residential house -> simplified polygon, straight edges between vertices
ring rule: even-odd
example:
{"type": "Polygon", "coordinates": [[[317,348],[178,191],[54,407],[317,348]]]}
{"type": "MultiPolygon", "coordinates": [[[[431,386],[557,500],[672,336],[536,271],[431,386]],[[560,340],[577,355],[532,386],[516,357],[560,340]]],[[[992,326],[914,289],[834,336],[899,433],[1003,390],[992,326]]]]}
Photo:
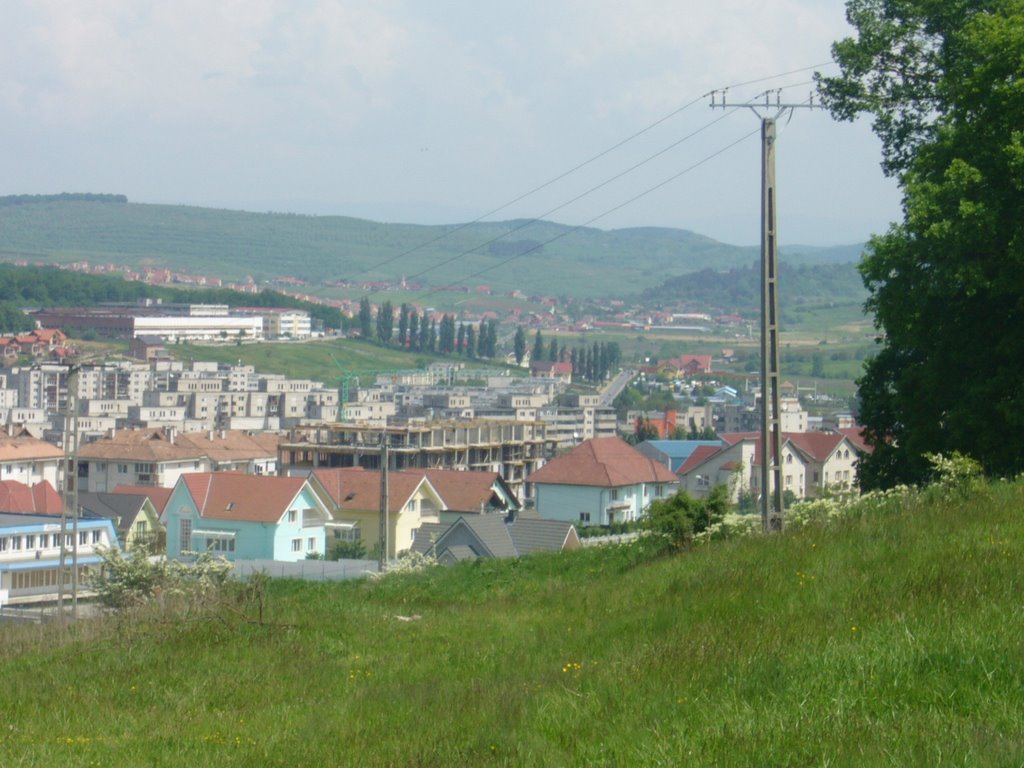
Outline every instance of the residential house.
{"type": "Polygon", "coordinates": [[[17,513],[57,514],[63,513],[64,506],[62,497],[50,482],[42,481],[30,486],[24,483],[13,480],[0,481],[0,512],[17,513]]]}
{"type": "Polygon", "coordinates": [[[649,457],[663,464],[674,474],[679,468],[693,453],[697,448],[709,446],[718,447],[722,445],[721,440],[673,440],[647,440],[640,443],[636,446],[637,450],[649,457]]]}
{"type": "Polygon", "coordinates": [[[651,501],[670,495],[678,481],[675,475],[663,465],[645,455],[618,437],[589,439],[567,453],[552,460],[525,479],[534,489],[537,511],[541,518],[567,521],[584,525],[604,525],[635,520],[642,517],[651,501]]]}
{"type": "MultiPolygon", "coordinates": [[[[727,433],[719,436],[722,442],[720,447],[704,446],[697,448],[676,472],[682,489],[699,498],[707,496],[713,488],[720,485],[728,488],[731,500],[737,502],[743,493],[752,493],[755,497],[761,494],[761,472],[762,450],[760,433],[727,433]]],[[[807,495],[806,479],[808,467],[807,458],[791,441],[787,435],[783,435],[782,448],[782,468],[783,492],[789,491],[799,500],[807,495]]]]}
{"type": "Polygon", "coordinates": [[[104,518],[111,520],[114,524],[124,549],[130,551],[143,551],[148,555],[163,554],[166,550],[165,532],[159,518],[159,513],[150,498],[143,494],[101,493],[79,492],[78,501],[81,515],[85,517],[104,518]]]}
{"type": "Polygon", "coordinates": [[[803,456],[807,464],[805,496],[809,498],[819,496],[825,491],[831,489],[849,489],[858,487],[856,465],[863,450],[849,437],[843,433],[809,432],[807,433],[790,433],[785,436],[803,456]]]}
{"type": "Polygon", "coordinates": [[[450,523],[462,516],[485,514],[495,514],[503,516],[518,513],[522,506],[512,489],[497,472],[429,469],[422,472],[442,499],[439,515],[441,523],[450,523]]]}
{"type": "Polygon", "coordinates": [[[173,487],[184,473],[220,471],[240,471],[255,475],[276,473],[278,436],[268,434],[249,434],[232,431],[181,433],[173,429],[119,430],[109,436],[82,446],[78,452],[78,475],[81,489],[93,492],[107,492],[119,485],[131,485],[173,487]]]}
{"type": "MultiPolygon", "coordinates": [[[[314,470],[309,478],[313,488],[325,499],[333,517],[328,527],[332,534],[332,541],[361,541],[369,552],[380,546],[381,511],[381,475],[379,471],[351,467],[314,470]]],[[[438,523],[445,503],[423,470],[388,471],[387,506],[387,557],[391,560],[412,546],[415,530],[425,523],[438,523]]]]}
{"type": "Polygon", "coordinates": [[[569,522],[514,514],[509,516],[487,515],[474,515],[460,516],[451,523],[427,524],[416,530],[412,551],[435,557],[440,563],[451,564],[459,561],[483,558],[515,558],[539,552],[558,552],[580,548],[580,542],[575,526],[569,522]]]}
{"type": "Polygon", "coordinates": [[[208,551],[230,559],[263,559],[294,562],[326,551],[326,526],[331,515],[305,478],[256,476],[230,472],[202,472],[182,475],[178,480],[164,510],[161,521],[167,531],[167,555],[171,558],[187,557],[196,552],[208,551]]]}
{"type": "Polygon", "coordinates": [[[0,513],[0,605],[51,602],[58,598],[59,585],[63,579],[68,595],[74,574],[79,585],[86,585],[90,576],[97,572],[101,563],[97,550],[119,547],[118,540],[112,521],[105,519],[79,519],[76,532],[62,525],[62,515],[24,514],[0,513]],[[62,543],[64,548],[65,559],[62,577],[61,561],[62,543]]]}
{"type": "Polygon", "coordinates": [[[0,480],[14,480],[30,486],[45,481],[55,487],[59,485],[62,474],[60,468],[64,459],[64,451],[52,444],[31,436],[23,432],[14,435],[9,431],[0,434],[0,480]]]}

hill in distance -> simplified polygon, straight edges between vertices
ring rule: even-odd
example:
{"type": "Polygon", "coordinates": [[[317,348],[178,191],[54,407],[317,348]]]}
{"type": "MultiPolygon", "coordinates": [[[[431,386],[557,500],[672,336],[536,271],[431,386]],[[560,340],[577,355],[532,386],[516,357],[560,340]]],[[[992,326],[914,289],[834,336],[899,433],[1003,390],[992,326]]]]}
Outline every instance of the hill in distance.
{"type": "MultiPolygon", "coordinates": [[[[0,197],[0,260],[63,264],[81,260],[140,268],[149,266],[238,280],[250,275],[260,281],[288,275],[315,284],[343,281],[357,283],[405,280],[431,287],[489,285],[500,292],[517,289],[527,293],[584,297],[637,295],[672,278],[704,270],[724,271],[748,265],[758,259],[758,248],[728,245],[686,230],[652,227],[606,230],[572,227],[547,221],[517,220],[434,226],[375,222],[358,218],[250,212],[183,206],[130,203],[123,195],[80,195],[0,197]]],[[[794,259],[804,264],[837,263],[840,259],[856,260],[859,245],[832,249],[794,248],[794,259]]]]}

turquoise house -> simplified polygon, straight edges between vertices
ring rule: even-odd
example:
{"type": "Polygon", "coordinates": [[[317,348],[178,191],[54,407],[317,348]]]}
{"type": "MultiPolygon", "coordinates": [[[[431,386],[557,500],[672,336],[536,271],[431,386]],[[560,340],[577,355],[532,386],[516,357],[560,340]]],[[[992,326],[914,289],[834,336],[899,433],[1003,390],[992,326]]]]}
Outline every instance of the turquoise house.
{"type": "Polygon", "coordinates": [[[176,559],[186,558],[200,552],[209,552],[233,560],[265,559],[291,562],[326,553],[326,524],[330,518],[328,510],[305,478],[261,476],[228,472],[185,474],[178,480],[160,518],[167,530],[167,556],[176,559]]]}

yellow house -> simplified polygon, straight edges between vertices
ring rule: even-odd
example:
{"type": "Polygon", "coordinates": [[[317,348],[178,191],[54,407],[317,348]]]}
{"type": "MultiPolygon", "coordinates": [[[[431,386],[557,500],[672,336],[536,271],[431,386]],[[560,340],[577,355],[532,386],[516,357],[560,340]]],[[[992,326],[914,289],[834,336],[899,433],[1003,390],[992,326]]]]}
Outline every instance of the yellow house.
{"type": "MultiPolygon", "coordinates": [[[[335,541],[361,541],[368,552],[379,551],[381,507],[381,476],[379,471],[356,468],[316,469],[310,477],[310,485],[324,500],[334,519],[328,526],[328,551],[335,541]]],[[[387,536],[387,558],[394,558],[411,548],[415,531],[424,523],[438,523],[444,503],[437,491],[422,471],[390,471],[388,475],[387,536]]]]}

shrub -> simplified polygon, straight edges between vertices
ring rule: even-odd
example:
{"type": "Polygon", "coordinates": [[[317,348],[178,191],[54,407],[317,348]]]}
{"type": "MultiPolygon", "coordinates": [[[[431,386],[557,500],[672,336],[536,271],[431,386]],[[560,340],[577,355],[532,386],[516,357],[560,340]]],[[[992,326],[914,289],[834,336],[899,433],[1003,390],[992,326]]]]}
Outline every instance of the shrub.
{"type": "Polygon", "coordinates": [[[648,513],[641,523],[643,528],[658,536],[673,550],[680,550],[690,545],[696,535],[710,528],[722,520],[729,506],[726,486],[716,486],[705,499],[695,499],[685,491],[679,491],[674,496],[653,502],[648,509],[648,513]]]}

